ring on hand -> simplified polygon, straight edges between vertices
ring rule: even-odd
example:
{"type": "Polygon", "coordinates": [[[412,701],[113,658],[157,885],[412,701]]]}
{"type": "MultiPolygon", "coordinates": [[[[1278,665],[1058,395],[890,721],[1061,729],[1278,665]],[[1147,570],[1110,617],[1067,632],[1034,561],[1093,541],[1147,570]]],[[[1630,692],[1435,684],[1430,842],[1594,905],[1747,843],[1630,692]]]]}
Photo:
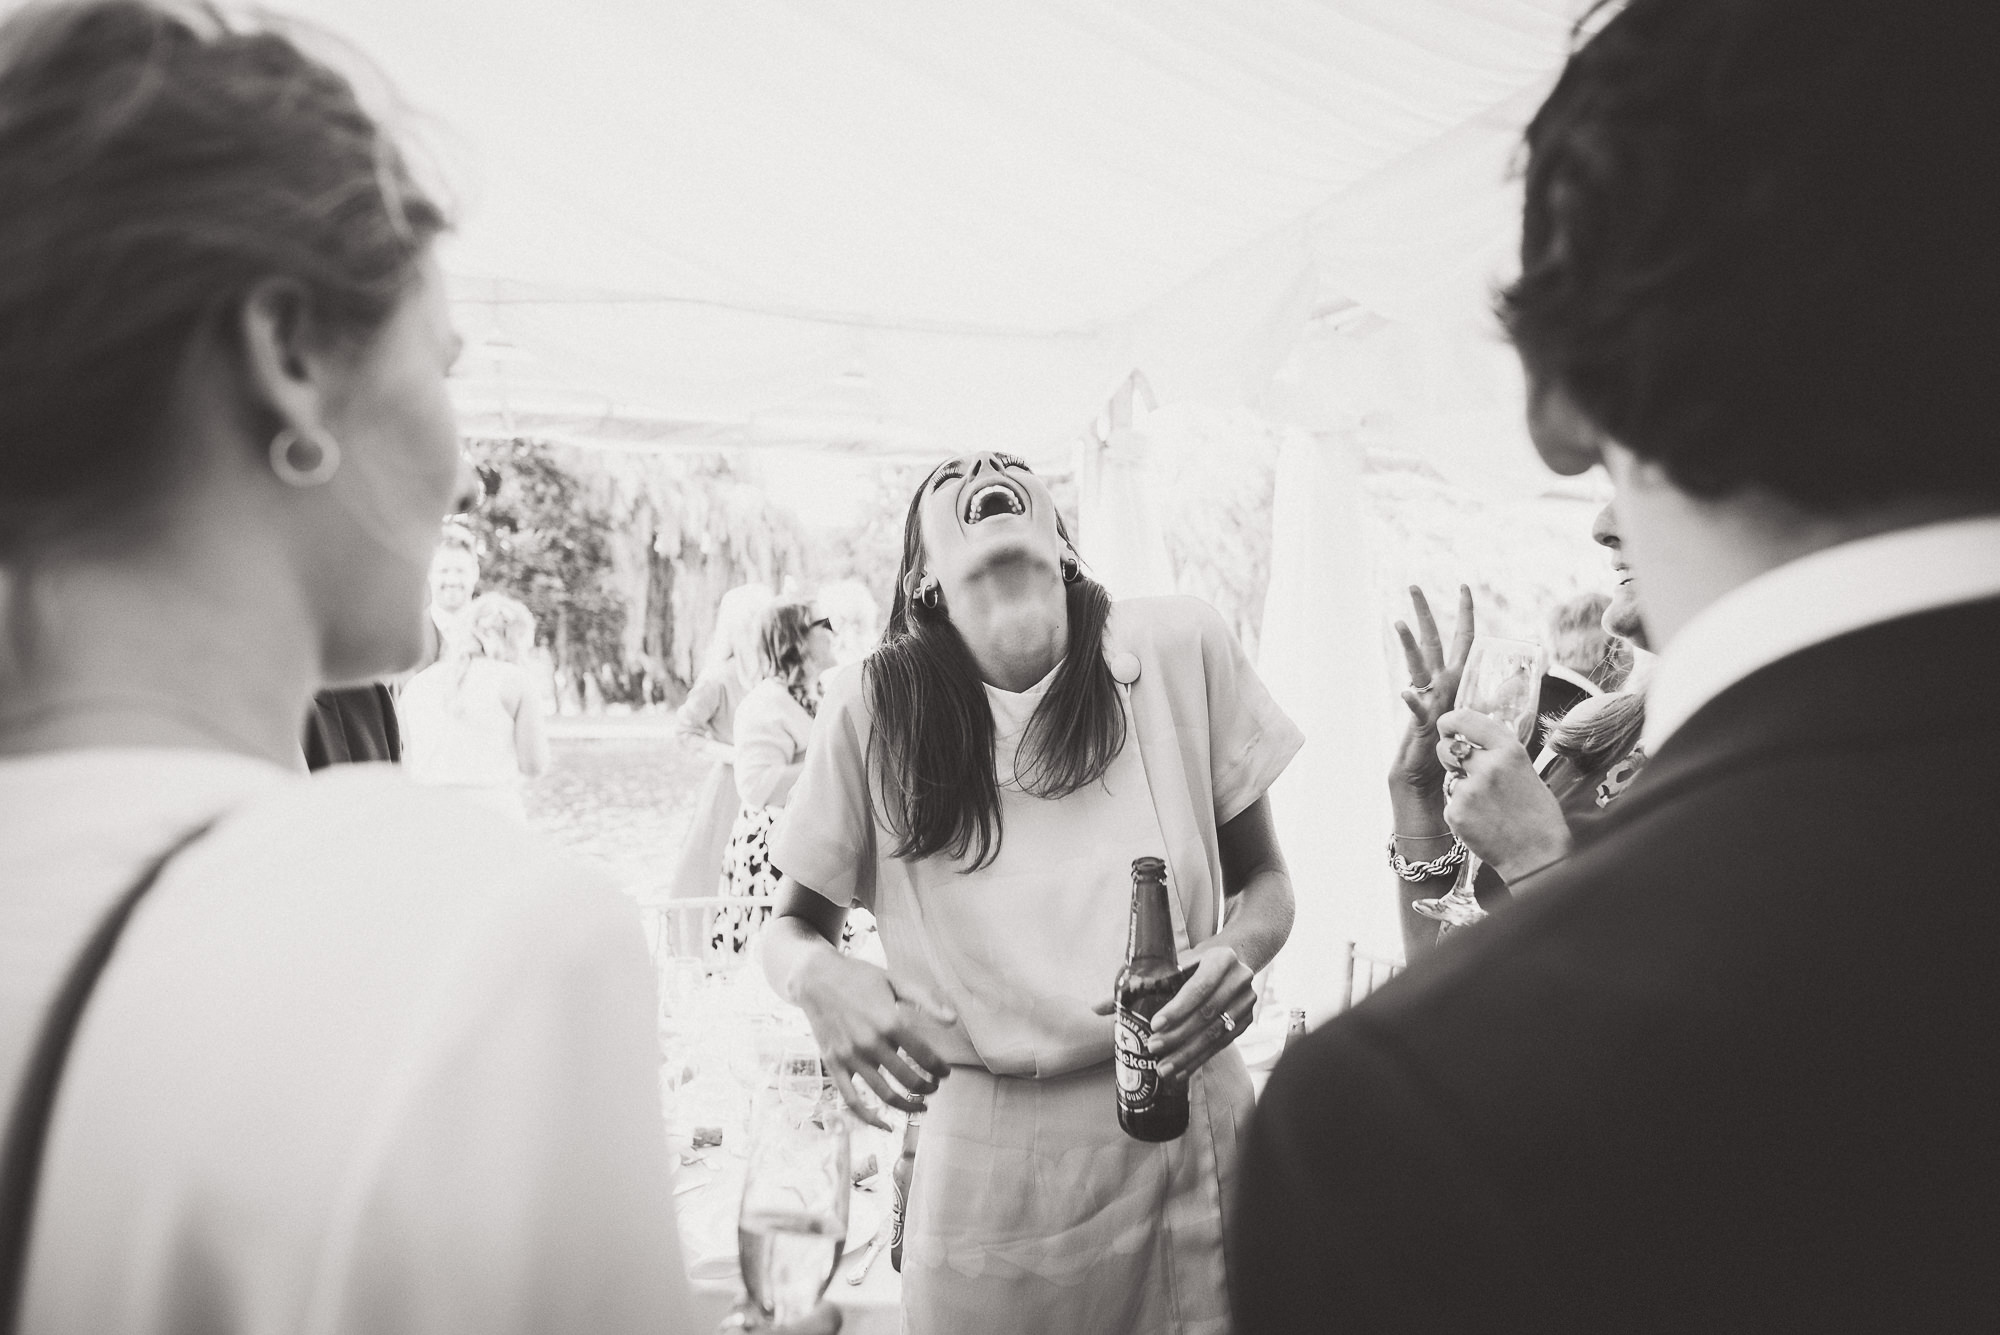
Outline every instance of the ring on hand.
{"type": "Polygon", "coordinates": [[[1448,800],[1453,794],[1455,782],[1463,776],[1458,771],[1447,771],[1443,784],[1444,794],[1448,800]]]}
{"type": "Polygon", "coordinates": [[[1433,683],[1430,679],[1419,681],[1413,678],[1410,684],[1412,689],[1418,692],[1428,691],[1432,687],[1433,683]]]}
{"type": "Polygon", "coordinates": [[[1449,748],[1451,755],[1462,766],[1468,761],[1476,746],[1466,738],[1459,736],[1452,739],[1449,748]]]}
{"type": "Polygon", "coordinates": [[[1226,1032],[1233,1035],[1237,1029],[1236,1020],[1225,1010],[1219,1017],[1220,1022],[1226,1032]]]}

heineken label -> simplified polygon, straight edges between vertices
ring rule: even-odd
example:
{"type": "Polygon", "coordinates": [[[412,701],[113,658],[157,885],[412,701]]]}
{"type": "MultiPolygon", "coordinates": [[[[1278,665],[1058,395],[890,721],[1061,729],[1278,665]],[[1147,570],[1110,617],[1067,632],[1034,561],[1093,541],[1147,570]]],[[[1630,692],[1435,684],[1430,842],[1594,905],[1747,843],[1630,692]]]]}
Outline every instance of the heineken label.
{"type": "Polygon", "coordinates": [[[1145,1045],[1152,1032],[1148,1019],[1120,1006],[1116,1016],[1115,1043],[1117,1094],[1120,1106],[1128,1113],[1145,1113],[1153,1108],[1158,1096],[1160,1084],[1156,1059],[1147,1053],[1145,1045]]]}

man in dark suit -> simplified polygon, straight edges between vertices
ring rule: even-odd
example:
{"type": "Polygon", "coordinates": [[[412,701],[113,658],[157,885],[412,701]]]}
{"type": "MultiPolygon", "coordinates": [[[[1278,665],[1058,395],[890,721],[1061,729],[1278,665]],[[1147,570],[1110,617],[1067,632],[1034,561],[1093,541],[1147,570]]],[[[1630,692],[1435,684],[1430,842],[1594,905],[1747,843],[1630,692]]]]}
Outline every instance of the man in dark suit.
{"type": "MultiPolygon", "coordinates": [[[[2000,270],[1991,141],[2000,124],[2000,6],[1931,0],[1631,0],[1578,49],[1530,130],[1522,271],[1504,310],[1529,376],[1536,446],[1560,472],[1604,462],[1658,669],[1649,697],[1646,770],[1567,858],[1520,881],[1516,901],[1293,1049],[1274,1074],[1251,1129],[1230,1240],[1238,1332],[2000,1330],[2000,1102],[1992,1097],[2000,981],[1988,923],[2000,906],[1992,832],[2000,811],[2000,270]]],[[[1441,754],[1472,783],[1507,737],[1482,717],[1454,712],[1439,721],[1441,754]]]]}

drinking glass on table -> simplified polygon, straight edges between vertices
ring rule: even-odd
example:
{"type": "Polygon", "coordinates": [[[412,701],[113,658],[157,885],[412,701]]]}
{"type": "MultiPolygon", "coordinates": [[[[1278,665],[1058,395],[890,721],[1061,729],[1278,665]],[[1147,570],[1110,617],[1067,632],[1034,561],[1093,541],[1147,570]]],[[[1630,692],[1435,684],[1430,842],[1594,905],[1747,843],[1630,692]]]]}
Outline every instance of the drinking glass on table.
{"type": "MultiPolygon", "coordinates": [[[[1524,745],[1532,734],[1548,656],[1538,642],[1485,635],[1474,638],[1460,680],[1455,707],[1482,713],[1512,729],[1524,745]]],[[[1444,896],[1419,900],[1410,907],[1419,914],[1457,928],[1475,923],[1489,915],[1477,904],[1473,886],[1482,861],[1468,851],[1459,875],[1451,891],[1444,896]]],[[[1463,737],[1451,739],[1466,746],[1475,745],[1463,737]]]]}
{"type": "Polygon", "coordinates": [[[827,1087],[810,1099],[782,1087],[757,1101],[738,1227],[739,1258],[746,1291],[763,1316],[781,1325],[803,1320],[820,1302],[844,1251],[849,1218],[850,1158],[848,1117],[837,1096],[827,1087]]]}

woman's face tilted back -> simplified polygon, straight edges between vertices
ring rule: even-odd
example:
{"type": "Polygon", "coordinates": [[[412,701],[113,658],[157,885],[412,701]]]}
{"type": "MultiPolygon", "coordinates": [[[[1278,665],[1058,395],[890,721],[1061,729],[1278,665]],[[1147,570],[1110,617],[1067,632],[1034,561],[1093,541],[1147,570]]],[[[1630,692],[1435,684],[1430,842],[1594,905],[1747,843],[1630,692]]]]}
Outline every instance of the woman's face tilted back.
{"type": "Polygon", "coordinates": [[[1059,531],[1057,510],[1049,490],[1022,461],[1002,453],[964,455],[941,464],[925,479],[915,504],[923,548],[916,572],[938,580],[947,609],[983,582],[1019,578],[1060,580],[1064,542],[1059,531]]]}

